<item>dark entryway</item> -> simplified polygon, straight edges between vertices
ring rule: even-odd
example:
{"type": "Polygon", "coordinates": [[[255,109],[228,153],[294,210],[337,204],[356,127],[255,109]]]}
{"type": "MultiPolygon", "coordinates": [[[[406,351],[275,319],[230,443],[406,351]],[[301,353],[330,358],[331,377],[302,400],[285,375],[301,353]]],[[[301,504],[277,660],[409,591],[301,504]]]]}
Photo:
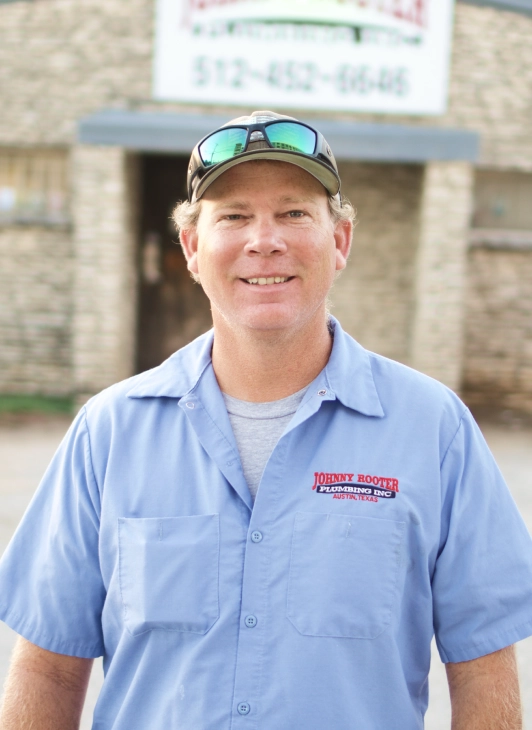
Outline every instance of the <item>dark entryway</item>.
{"type": "Polygon", "coordinates": [[[145,155],[141,162],[142,177],[141,190],[142,195],[141,230],[139,257],[139,299],[136,370],[140,372],[158,365],[174,352],[211,327],[211,317],[209,303],[201,287],[190,278],[171,218],[171,212],[177,201],[186,198],[186,175],[188,158],[160,155],[145,155]]]}

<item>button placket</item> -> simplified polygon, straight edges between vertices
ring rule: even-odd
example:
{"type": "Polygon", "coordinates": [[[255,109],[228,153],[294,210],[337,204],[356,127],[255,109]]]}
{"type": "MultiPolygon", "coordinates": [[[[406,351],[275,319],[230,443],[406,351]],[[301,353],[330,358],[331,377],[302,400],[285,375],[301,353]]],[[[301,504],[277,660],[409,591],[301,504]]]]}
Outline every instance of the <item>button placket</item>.
{"type": "Polygon", "coordinates": [[[264,640],[263,632],[264,628],[261,624],[261,617],[263,590],[261,583],[261,576],[263,575],[266,544],[265,539],[265,533],[257,529],[251,529],[248,533],[245,558],[241,605],[240,633],[237,663],[237,670],[234,689],[235,710],[233,716],[231,727],[235,730],[246,727],[255,716],[257,711],[256,698],[260,676],[260,661],[262,644],[264,640]],[[257,609],[257,615],[249,610],[257,609]]]}
{"type": "Polygon", "coordinates": [[[245,717],[234,711],[231,726],[232,730],[243,730],[251,724],[260,723],[262,714],[261,703],[262,684],[268,661],[267,657],[270,635],[268,629],[270,618],[269,614],[270,610],[268,583],[270,579],[273,546],[270,539],[274,524],[273,519],[272,508],[275,504],[280,487],[279,482],[279,473],[285,473],[287,444],[280,443],[276,446],[263,479],[253,510],[247,536],[240,609],[239,634],[234,690],[235,709],[238,702],[248,704],[251,709],[249,717],[245,717]]]}

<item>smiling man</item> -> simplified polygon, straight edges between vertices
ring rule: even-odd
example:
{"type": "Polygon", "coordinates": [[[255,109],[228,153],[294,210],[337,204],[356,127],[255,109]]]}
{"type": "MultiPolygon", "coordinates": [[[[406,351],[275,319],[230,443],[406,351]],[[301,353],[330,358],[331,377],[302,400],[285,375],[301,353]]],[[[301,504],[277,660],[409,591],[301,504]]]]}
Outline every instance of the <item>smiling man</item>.
{"type": "MultiPolygon", "coordinates": [[[[352,209],[349,205],[336,216],[330,212],[327,192],[321,183],[300,167],[287,162],[258,159],[231,168],[212,183],[201,200],[201,212],[196,227],[181,230],[181,240],[189,268],[199,279],[210,301],[216,334],[212,356],[217,379],[223,392],[254,402],[270,401],[290,395],[311,382],[326,365],[332,346],[324,305],[336,273],[345,267],[351,241],[352,209]]],[[[178,208],[176,215],[178,222],[182,211],[178,208]]]]}
{"type": "Polygon", "coordinates": [[[443,385],[404,366],[362,349],[327,312],[327,297],[336,275],[345,267],[351,243],[354,210],[340,195],[340,180],[332,151],[317,129],[271,112],[256,112],[228,123],[200,142],[192,153],[188,179],[189,200],[176,207],[175,218],[190,272],[203,287],[211,303],[214,328],[158,367],[107,389],[84,407],[66,436],[0,565],[0,617],[20,634],[7,685],[1,721],[2,730],[66,730],[77,729],[92,658],[104,655],[105,680],[95,713],[93,730],[420,730],[427,705],[431,638],[435,635],[440,655],[447,667],[453,711],[452,730],[516,730],[522,726],[513,643],[532,633],[532,552],[530,538],[489,451],[466,406],[443,385]]]}

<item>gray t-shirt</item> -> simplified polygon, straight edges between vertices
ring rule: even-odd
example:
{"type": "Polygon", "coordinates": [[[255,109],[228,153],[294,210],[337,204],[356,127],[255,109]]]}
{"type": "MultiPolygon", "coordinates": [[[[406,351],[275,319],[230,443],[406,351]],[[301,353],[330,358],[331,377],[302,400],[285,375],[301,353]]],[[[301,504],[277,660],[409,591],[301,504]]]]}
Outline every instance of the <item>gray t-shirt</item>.
{"type": "Polygon", "coordinates": [[[243,401],[223,393],[225,403],[240,455],[244,475],[254,501],[267,462],[274,448],[300,404],[308,387],[301,390],[285,398],[273,402],[257,403],[243,401]]]}

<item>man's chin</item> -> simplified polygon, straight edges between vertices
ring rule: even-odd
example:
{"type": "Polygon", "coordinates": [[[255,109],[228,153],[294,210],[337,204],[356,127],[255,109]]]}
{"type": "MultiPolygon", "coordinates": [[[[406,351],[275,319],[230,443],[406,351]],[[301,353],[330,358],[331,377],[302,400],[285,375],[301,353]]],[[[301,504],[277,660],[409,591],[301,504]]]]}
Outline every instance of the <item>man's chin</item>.
{"type": "Polygon", "coordinates": [[[260,317],[252,318],[242,323],[244,327],[252,331],[259,332],[280,332],[293,329],[297,324],[297,320],[293,317],[278,317],[260,317]]]}
{"type": "Polygon", "coordinates": [[[240,310],[237,316],[221,313],[218,317],[213,311],[213,319],[215,327],[219,325],[256,332],[271,332],[289,330],[297,326],[299,318],[293,310],[277,305],[268,305],[268,306],[257,308],[252,308],[251,311],[240,310]]]}
{"type": "Polygon", "coordinates": [[[238,323],[233,322],[237,327],[252,333],[268,335],[269,334],[295,334],[300,330],[304,330],[311,326],[313,321],[319,322],[323,318],[316,316],[318,313],[311,313],[282,310],[281,311],[259,312],[250,313],[248,316],[244,316],[239,319],[238,323]]]}

